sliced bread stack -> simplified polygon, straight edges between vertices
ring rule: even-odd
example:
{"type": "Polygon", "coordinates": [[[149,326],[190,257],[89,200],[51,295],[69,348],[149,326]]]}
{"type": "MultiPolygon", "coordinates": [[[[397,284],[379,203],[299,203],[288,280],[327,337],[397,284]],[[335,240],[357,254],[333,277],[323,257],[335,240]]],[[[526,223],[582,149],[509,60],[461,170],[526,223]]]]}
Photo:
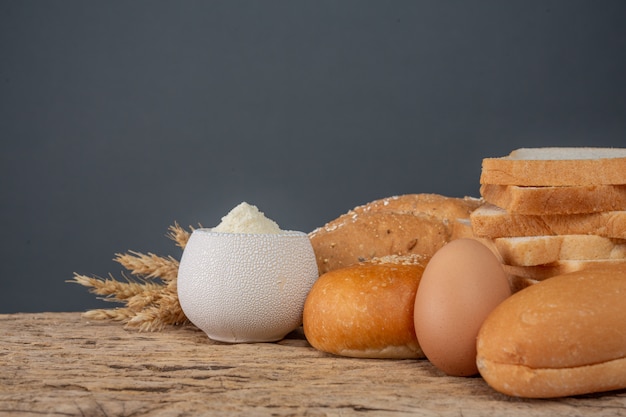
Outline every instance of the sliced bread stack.
{"type": "Polygon", "coordinates": [[[564,273],[607,263],[626,263],[626,148],[566,148],[521,148],[502,158],[484,158],[482,166],[480,191],[485,203],[470,215],[473,235],[490,241],[510,275],[526,285],[564,273]]]}

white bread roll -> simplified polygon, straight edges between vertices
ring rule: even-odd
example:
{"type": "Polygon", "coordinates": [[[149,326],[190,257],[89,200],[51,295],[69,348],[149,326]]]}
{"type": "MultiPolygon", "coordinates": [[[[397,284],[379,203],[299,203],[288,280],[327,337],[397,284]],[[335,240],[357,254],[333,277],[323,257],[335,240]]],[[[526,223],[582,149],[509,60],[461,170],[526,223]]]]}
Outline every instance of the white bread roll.
{"type": "Polygon", "coordinates": [[[477,339],[477,366],[485,381],[496,390],[509,395],[522,397],[545,398],[577,395],[626,388],[626,267],[605,265],[555,277],[531,286],[511,296],[497,307],[488,317],[482,326],[477,339]]]}
{"type": "Polygon", "coordinates": [[[480,184],[494,184],[528,186],[580,186],[589,185],[626,184],[626,149],[620,148],[564,147],[554,147],[550,148],[523,148],[515,150],[505,157],[483,159],[480,184]]]}
{"type": "Polygon", "coordinates": [[[485,201],[516,214],[542,215],[551,214],[570,214],[626,210],[626,185],[597,185],[575,186],[545,186],[539,187],[510,185],[482,184],[479,191],[485,201]]]}
{"type": "Polygon", "coordinates": [[[381,259],[379,264],[375,260],[338,269],[323,274],[313,286],[305,302],[303,317],[303,328],[306,338],[314,348],[329,353],[342,356],[369,358],[423,358],[424,355],[418,343],[414,327],[414,304],[416,292],[424,269],[424,262],[416,258],[410,258],[406,264],[403,259],[394,260],[391,256],[381,259]]]}
{"type": "Polygon", "coordinates": [[[469,219],[469,214],[483,203],[480,199],[468,197],[462,198],[447,197],[435,194],[409,194],[376,200],[351,210],[326,225],[308,233],[317,259],[320,275],[326,272],[376,258],[392,255],[402,256],[414,254],[422,256],[431,256],[448,241],[461,237],[469,237],[473,236],[469,219]]]}

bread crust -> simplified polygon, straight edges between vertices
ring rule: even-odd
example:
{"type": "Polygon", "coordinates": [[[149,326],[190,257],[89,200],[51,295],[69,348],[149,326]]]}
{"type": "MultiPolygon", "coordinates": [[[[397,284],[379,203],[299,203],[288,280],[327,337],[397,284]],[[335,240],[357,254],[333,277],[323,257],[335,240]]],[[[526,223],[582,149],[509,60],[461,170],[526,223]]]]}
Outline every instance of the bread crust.
{"type": "Polygon", "coordinates": [[[416,337],[413,323],[415,295],[424,269],[424,262],[401,264],[368,262],[334,270],[321,276],[313,286],[306,300],[303,315],[303,327],[306,338],[314,348],[328,353],[343,356],[370,358],[423,358],[424,356],[416,337]]]}
{"type": "Polygon", "coordinates": [[[626,239],[612,239],[595,235],[551,235],[549,236],[536,236],[501,238],[493,239],[494,244],[504,264],[515,266],[533,266],[553,263],[563,260],[599,260],[626,259],[626,239]]]}
{"type": "Polygon", "coordinates": [[[470,217],[473,233],[479,237],[495,238],[504,237],[579,234],[593,234],[611,238],[626,239],[626,211],[614,211],[606,212],[573,214],[565,216],[561,215],[526,215],[511,213],[490,203],[486,203],[471,213],[470,217]]]}
{"type": "Polygon", "coordinates": [[[597,185],[575,186],[529,186],[486,184],[481,184],[480,192],[485,201],[502,208],[512,213],[532,215],[590,213],[594,212],[626,210],[626,185],[597,185]]]}
{"type": "Polygon", "coordinates": [[[549,368],[537,369],[521,365],[501,364],[481,358],[478,363],[481,375],[491,387],[502,393],[512,396],[530,398],[553,398],[578,395],[615,390],[626,387],[626,357],[596,364],[564,369],[553,369],[549,368]]]}
{"type": "Polygon", "coordinates": [[[504,264],[503,268],[507,274],[527,278],[538,281],[542,281],[563,274],[580,271],[590,268],[601,266],[619,266],[626,265],[626,259],[601,259],[597,260],[559,260],[549,263],[540,265],[522,266],[504,264]]]}
{"type": "Polygon", "coordinates": [[[373,258],[394,255],[402,256],[413,254],[431,256],[446,243],[453,239],[473,236],[469,219],[469,214],[483,203],[481,199],[468,197],[462,198],[447,197],[436,194],[409,194],[379,199],[355,208],[323,226],[313,231],[309,235],[317,260],[320,274],[359,263],[373,258]]]}
{"type": "Polygon", "coordinates": [[[489,385],[506,394],[527,397],[552,397],[574,395],[615,389],[626,388],[626,310],[623,305],[626,292],[626,265],[603,265],[557,276],[521,290],[500,304],[488,317],[481,328],[477,340],[477,363],[480,372],[489,385]]]}
{"type": "Polygon", "coordinates": [[[618,148],[613,149],[605,148],[531,148],[514,150],[509,156],[497,158],[486,158],[482,160],[481,184],[493,184],[527,186],[572,186],[626,184],[626,150],[618,148]],[[612,150],[615,157],[610,157],[612,150]]]}

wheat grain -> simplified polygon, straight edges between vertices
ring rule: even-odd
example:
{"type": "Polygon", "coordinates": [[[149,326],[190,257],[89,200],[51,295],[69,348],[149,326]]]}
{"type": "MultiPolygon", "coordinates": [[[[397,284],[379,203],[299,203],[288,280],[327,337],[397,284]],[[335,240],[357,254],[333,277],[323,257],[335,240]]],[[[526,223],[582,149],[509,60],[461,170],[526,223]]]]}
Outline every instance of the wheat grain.
{"type": "Polygon", "coordinates": [[[116,308],[112,309],[97,309],[89,310],[82,314],[84,318],[95,320],[104,320],[123,321],[127,321],[135,315],[136,313],[126,308],[116,308]]]}
{"type": "Polygon", "coordinates": [[[112,276],[108,279],[87,276],[75,273],[73,281],[77,283],[90,288],[90,292],[97,295],[104,296],[103,299],[107,301],[123,301],[128,299],[147,290],[155,290],[163,287],[163,285],[145,282],[143,283],[128,280],[125,282],[117,281],[112,276]]]}
{"type": "Polygon", "coordinates": [[[137,313],[126,322],[126,327],[132,328],[136,328],[140,331],[157,331],[162,329],[168,325],[179,325],[188,324],[189,322],[177,303],[166,302],[159,305],[151,306],[143,309],[137,313]]]}
{"type": "Polygon", "coordinates": [[[126,302],[127,308],[131,309],[130,310],[138,312],[147,307],[152,305],[158,304],[159,300],[162,296],[164,291],[164,287],[160,287],[157,289],[149,290],[147,289],[141,293],[137,294],[130,298],[126,302]]]}
{"type": "Polygon", "coordinates": [[[169,227],[169,231],[166,236],[172,240],[182,249],[184,249],[190,236],[194,229],[190,226],[191,233],[183,229],[176,221],[175,224],[169,227]]]}
{"type": "Polygon", "coordinates": [[[148,278],[160,278],[165,281],[174,280],[177,276],[179,262],[171,256],[164,258],[152,253],[144,254],[140,252],[130,251],[128,253],[122,254],[118,253],[113,260],[119,263],[127,269],[133,274],[148,278]]]}

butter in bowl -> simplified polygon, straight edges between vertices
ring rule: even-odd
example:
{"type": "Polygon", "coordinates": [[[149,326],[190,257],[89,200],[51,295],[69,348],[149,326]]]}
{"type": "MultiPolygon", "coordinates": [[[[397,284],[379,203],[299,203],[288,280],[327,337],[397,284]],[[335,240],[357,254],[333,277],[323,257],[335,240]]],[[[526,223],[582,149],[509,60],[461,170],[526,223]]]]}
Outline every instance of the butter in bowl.
{"type": "Polygon", "coordinates": [[[192,233],[182,255],[178,275],[178,296],[181,307],[188,319],[212,340],[230,343],[272,342],[280,340],[301,325],[304,304],[311,287],[319,276],[314,252],[308,236],[305,232],[281,230],[275,222],[269,219],[253,205],[243,202],[231,210],[217,227],[195,229],[192,233]]]}

